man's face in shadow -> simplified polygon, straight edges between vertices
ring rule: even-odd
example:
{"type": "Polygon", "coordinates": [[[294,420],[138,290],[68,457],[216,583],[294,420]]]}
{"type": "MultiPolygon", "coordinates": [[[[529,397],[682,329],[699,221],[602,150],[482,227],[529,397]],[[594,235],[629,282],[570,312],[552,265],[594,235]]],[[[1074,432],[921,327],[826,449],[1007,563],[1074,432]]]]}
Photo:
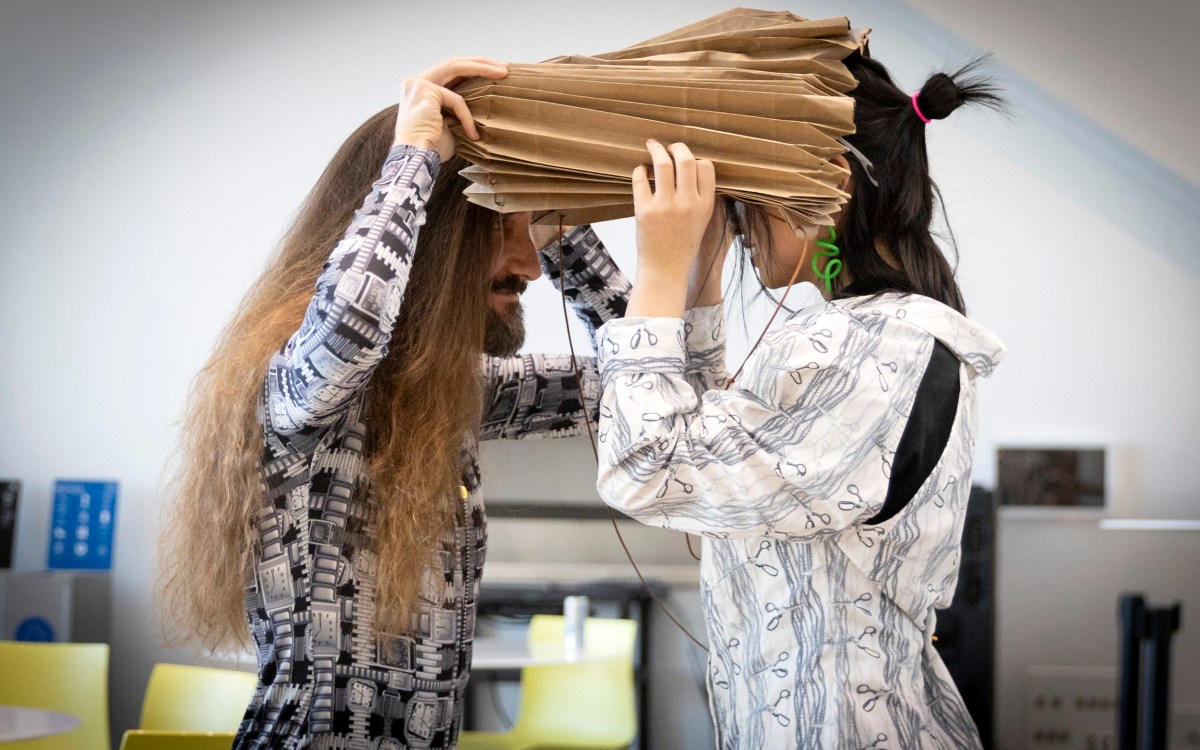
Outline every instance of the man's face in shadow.
{"type": "Polygon", "coordinates": [[[541,273],[536,251],[529,235],[529,213],[514,213],[501,216],[500,228],[492,234],[499,246],[492,269],[489,297],[490,307],[485,329],[484,352],[490,356],[507,357],[516,354],[524,342],[525,328],[520,298],[529,281],[536,279],[541,273]]]}

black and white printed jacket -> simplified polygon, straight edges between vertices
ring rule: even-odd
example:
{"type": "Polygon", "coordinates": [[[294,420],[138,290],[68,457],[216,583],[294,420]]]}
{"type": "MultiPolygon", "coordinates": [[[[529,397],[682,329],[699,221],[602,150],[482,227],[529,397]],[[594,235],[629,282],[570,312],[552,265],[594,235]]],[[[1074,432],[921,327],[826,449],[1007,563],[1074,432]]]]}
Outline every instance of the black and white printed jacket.
{"type": "MultiPolygon", "coordinates": [[[[476,603],[486,548],[486,524],[475,438],[464,438],[462,519],[436,550],[441,569],[424,580],[419,611],[405,632],[383,633],[376,631],[376,560],[371,509],[388,498],[375,498],[364,464],[364,448],[370,429],[363,410],[364,390],[375,367],[385,355],[392,327],[403,300],[419,231],[425,221],[425,205],[441,162],[435,152],[399,146],[389,154],[380,177],[326,264],[301,327],[269,365],[260,416],[264,440],[261,468],[264,492],[246,601],[249,624],[257,649],[260,681],[235,743],[235,749],[296,748],[454,748],[459,733],[463,691],[470,669],[476,603]]],[[[599,393],[594,359],[581,359],[582,383],[567,356],[527,355],[505,359],[484,358],[485,398],[480,439],[561,436],[579,433],[586,410],[594,413],[599,393]]],[[[556,246],[540,253],[548,274],[564,291],[592,333],[606,320],[623,315],[628,284],[589,227],[578,227],[562,240],[565,274],[559,278],[556,246]]]]}

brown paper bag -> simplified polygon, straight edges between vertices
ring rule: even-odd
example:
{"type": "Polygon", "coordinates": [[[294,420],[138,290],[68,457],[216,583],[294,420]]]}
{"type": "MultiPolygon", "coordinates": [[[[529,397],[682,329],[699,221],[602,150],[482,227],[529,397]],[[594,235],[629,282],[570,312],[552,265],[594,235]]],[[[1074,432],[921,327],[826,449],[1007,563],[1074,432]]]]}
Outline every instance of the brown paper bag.
{"type": "Polygon", "coordinates": [[[615,52],[592,56],[572,55],[534,64],[509,65],[509,75],[500,81],[472,78],[455,88],[470,107],[482,138],[467,140],[456,120],[450,122],[458,141],[458,153],[474,164],[462,173],[473,183],[466,193],[469,200],[501,212],[532,211],[536,220],[575,224],[632,216],[631,171],[639,164],[648,163],[645,141],[651,137],[665,144],[684,141],[698,157],[714,161],[718,192],[746,202],[778,209],[795,227],[830,224],[832,216],[848,196],[838,188],[846,173],[831,160],[847,150],[838,139],[853,132],[853,101],[847,94],[856,83],[842,62],[851,53],[864,49],[869,30],[852,30],[844,17],[811,21],[789,13],[738,8],[615,52]]]}

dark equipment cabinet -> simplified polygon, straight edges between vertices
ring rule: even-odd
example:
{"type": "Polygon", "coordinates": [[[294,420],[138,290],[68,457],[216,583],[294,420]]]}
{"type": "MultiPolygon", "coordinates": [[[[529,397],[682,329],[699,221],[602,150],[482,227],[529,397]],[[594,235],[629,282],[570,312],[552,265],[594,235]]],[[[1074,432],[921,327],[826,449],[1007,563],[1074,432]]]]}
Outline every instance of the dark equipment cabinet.
{"type": "Polygon", "coordinates": [[[970,492],[962,539],[962,554],[957,588],[951,607],[937,612],[936,638],[935,645],[957,686],[978,729],[984,748],[989,750],[993,747],[994,665],[995,635],[996,515],[993,493],[974,485],[970,492]]]}

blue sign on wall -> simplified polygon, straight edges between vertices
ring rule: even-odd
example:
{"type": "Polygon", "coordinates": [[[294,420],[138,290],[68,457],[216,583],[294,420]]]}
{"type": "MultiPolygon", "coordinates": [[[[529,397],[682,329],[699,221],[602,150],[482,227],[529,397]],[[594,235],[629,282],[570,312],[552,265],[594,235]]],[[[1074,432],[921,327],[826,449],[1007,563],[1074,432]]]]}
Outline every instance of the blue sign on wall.
{"type": "Polygon", "coordinates": [[[35,616],[27,618],[19,623],[14,634],[14,640],[29,642],[54,642],[55,636],[52,624],[44,618],[35,616]]]}
{"type": "Polygon", "coordinates": [[[115,517],[118,487],[117,482],[60,480],[55,483],[54,507],[52,519],[48,565],[49,569],[96,570],[111,570],[115,517]]]}

